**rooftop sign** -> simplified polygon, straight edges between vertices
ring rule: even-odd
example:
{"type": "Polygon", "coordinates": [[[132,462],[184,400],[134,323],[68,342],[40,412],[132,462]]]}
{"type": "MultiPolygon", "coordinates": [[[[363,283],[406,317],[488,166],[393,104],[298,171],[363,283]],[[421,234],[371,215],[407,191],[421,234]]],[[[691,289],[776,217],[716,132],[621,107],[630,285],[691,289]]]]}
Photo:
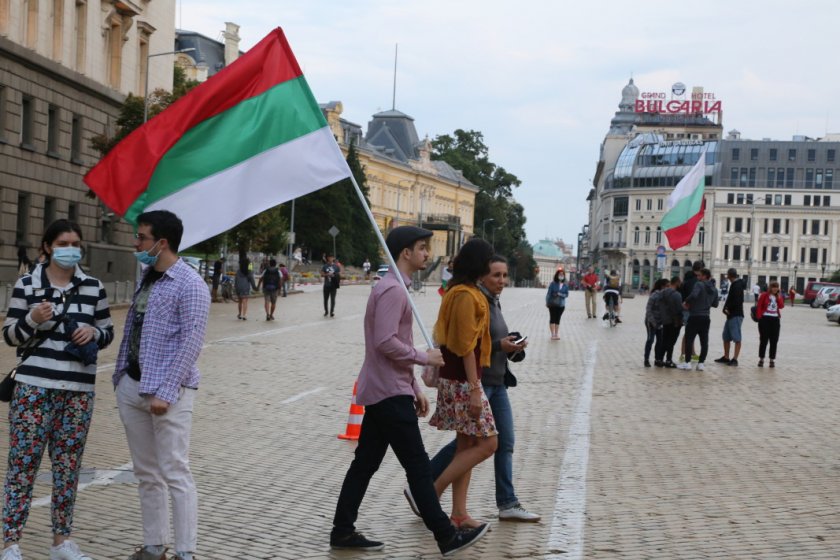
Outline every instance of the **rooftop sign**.
{"type": "Polygon", "coordinates": [[[636,113],[677,114],[695,115],[700,114],[719,114],[723,111],[721,101],[716,99],[715,93],[705,92],[700,88],[694,88],[689,94],[684,83],[678,82],[671,87],[670,97],[666,92],[642,92],[635,102],[634,109],[636,113]]]}

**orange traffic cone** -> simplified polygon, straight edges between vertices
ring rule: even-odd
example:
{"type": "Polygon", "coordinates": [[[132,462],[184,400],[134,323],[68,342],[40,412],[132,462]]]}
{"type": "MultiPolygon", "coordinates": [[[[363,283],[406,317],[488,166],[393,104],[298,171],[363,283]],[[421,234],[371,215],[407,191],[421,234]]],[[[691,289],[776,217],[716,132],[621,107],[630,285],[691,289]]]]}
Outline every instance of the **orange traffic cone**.
{"type": "Polygon", "coordinates": [[[337,435],[338,439],[349,440],[358,440],[360,435],[362,421],[364,414],[364,406],[356,404],[357,384],[358,383],[354,382],[352,397],[346,429],[346,433],[337,435]]]}

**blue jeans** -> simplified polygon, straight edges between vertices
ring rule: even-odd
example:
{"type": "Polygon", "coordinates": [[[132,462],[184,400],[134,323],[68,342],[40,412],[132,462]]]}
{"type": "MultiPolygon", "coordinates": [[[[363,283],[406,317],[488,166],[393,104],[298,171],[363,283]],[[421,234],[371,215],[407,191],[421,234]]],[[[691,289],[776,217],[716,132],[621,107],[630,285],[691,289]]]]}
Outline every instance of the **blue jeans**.
{"type": "MultiPolygon", "coordinates": [[[[483,389],[489,401],[498,433],[498,446],[494,456],[494,464],[496,495],[496,502],[499,509],[504,509],[520,505],[515,494],[512,479],[513,454],[515,437],[512,410],[505,385],[497,386],[483,385],[483,389]]],[[[431,461],[432,478],[436,480],[450,463],[455,454],[456,446],[455,439],[439,451],[431,461]]]]}

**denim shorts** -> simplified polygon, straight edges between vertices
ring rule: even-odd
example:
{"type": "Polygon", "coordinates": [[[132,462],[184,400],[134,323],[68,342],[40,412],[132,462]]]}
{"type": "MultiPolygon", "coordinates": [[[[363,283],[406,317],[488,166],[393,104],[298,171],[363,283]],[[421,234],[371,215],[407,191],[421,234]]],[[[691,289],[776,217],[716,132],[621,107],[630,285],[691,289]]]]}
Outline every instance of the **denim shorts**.
{"type": "Polygon", "coordinates": [[[722,334],[723,340],[725,342],[734,342],[739,343],[742,339],[741,329],[744,316],[734,316],[727,319],[724,326],[722,334]]]}

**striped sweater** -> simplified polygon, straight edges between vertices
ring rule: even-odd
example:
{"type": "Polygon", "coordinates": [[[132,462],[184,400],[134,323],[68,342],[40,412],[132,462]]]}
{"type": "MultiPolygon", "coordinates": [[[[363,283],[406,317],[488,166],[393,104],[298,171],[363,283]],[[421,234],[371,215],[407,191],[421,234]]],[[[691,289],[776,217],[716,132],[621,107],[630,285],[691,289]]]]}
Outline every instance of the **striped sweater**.
{"type": "MultiPolygon", "coordinates": [[[[21,355],[24,350],[21,346],[39,333],[46,333],[55,325],[53,320],[38,324],[32,319],[31,309],[46,300],[54,304],[56,316],[64,310],[62,302],[62,292],[76,286],[78,292],[68,300],[67,314],[80,324],[95,327],[94,339],[101,350],[113,341],[113,328],[106,293],[102,284],[98,279],[88,276],[77,266],[70,286],[60,288],[50,285],[44,265],[38,265],[32,274],[19,278],[15,286],[6,319],[2,327],[4,340],[11,346],[17,346],[17,356],[21,355]]],[[[40,387],[78,391],[94,391],[96,364],[86,366],[74,356],[64,350],[69,340],[63,323],[58,325],[34,351],[17,370],[16,381],[40,387]]]]}

